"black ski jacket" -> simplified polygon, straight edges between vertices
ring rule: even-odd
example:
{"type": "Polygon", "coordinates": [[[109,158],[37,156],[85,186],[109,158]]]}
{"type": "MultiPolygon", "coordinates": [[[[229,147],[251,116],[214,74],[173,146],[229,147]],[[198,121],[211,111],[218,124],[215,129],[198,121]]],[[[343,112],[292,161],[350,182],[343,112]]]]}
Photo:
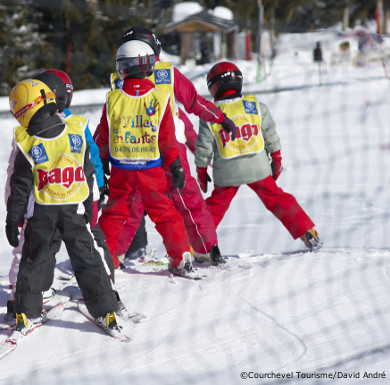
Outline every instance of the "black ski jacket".
{"type": "MultiPolygon", "coordinates": [[[[7,214],[6,223],[9,225],[17,225],[24,222],[24,217],[26,213],[30,194],[33,190],[34,178],[33,172],[30,164],[22,152],[18,150],[15,158],[13,172],[10,179],[10,188],[11,192],[7,202],[7,214]]],[[[42,122],[31,125],[27,130],[28,134],[32,136],[36,136],[44,138],[53,138],[61,134],[66,127],[66,123],[57,115],[46,117],[42,122]]],[[[89,147],[86,141],[86,149],[84,163],[84,173],[87,180],[90,191],[90,195],[84,203],[88,222],[90,222],[92,215],[92,210],[94,175],[94,168],[89,157],[89,147]]]]}

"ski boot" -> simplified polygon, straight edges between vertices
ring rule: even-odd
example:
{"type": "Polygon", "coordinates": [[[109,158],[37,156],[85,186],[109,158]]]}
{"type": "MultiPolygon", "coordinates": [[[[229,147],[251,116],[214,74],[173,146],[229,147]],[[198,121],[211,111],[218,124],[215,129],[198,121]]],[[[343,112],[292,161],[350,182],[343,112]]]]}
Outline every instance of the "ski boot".
{"type": "Polygon", "coordinates": [[[174,275],[186,277],[191,278],[195,272],[192,265],[191,257],[191,253],[189,252],[185,252],[184,254],[183,252],[183,257],[179,265],[177,266],[173,266],[171,265],[172,259],[171,257],[169,264],[168,269],[173,275],[174,275]]]}
{"type": "Polygon", "coordinates": [[[203,254],[199,254],[201,253],[194,252],[194,258],[197,263],[201,263],[206,262],[210,263],[215,266],[226,263],[226,261],[221,255],[218,245],[213,245],[209,253],[203,254]]]}
{"type": "Polygon", "coordinates": [[[122,329],[121,328],[118,324],[115,312],[111,313],[107,313],[105,317],[99,317],[95,319],[97,323],[101,325],[104,329],[106,329],[110,331],[119,331],[122,329]]]}
{"type": "Polygon", "coordinates": [[[210,258],[212,262],[212,265],[216,266],[221,264],[225,264],[226,262],[226,261],[222,256],[219,249],[218,245],[213,245],[210,252],[210,258]]]}
{"type": "Polygon", "coordinates": [[[4,321],[10,321],[16,318],[15,305],[13,300],[8,300],[7,303],[7,311],[5,315],[4,316],[4,321]]]}
{"type": "Polygon", "coordinates": [[[30,331],[37,327],[42,325],[42,317],[34,318],[32,319],[28,319],[24,313],[17,313],[16,316],[16,324],[15,331],[21,332],[24,335],[28,334],[30,331]]]}
{"type": "Polygon", "coordinates": [[[322,242],[320,242],[319,237],[317,231],[313,228],[309,230],[303,235],[300,238],[309,249],[310,251],[314,251],[318,250],[323,246],[322,242]]]}

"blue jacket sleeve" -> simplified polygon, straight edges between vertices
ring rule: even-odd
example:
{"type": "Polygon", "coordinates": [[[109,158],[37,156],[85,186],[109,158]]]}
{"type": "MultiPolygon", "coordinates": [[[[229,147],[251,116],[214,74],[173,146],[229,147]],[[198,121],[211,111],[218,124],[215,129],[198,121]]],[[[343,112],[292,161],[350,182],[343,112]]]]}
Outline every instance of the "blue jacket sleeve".
{"type": "Polygon", "coordinates": [[[94,141],[91,133],[88,126],[85,129],[85,136],[88,143],[90,147],[90,159],[94,167],[95,171],[96,178],[99,189],[100,188],[104,186],[104,176],[102,163],[99,154],[99,149],[97,145],[96,145],[94,141]]]}

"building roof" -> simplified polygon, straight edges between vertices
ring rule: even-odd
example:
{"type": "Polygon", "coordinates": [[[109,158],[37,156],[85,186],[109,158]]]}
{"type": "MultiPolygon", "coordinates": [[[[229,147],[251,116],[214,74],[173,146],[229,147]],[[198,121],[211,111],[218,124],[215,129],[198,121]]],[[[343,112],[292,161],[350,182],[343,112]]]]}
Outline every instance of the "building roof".
{"type": "Polygon", "coordinates": [[[178,22],[173,22],[166,24],[164,32],[166,33],[173,32],[171,31],[176,30],[181,33],[206,32],[211,32],[219,30],[222,30],[227,32],[233,30],[236,25],[234,21],[222,18],[215,16],[207,10],[202,10],[200,13],[193,14],[182,20],[178,22]]]}

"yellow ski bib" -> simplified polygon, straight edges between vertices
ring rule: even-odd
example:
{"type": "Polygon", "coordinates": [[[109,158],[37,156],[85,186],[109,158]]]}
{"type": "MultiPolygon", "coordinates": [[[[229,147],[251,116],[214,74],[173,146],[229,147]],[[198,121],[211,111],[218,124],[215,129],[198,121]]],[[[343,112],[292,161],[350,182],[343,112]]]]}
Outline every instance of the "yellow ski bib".
{"type": "Polygon", "coordinates": [[[34,176],[34,197],[37,203],[44,205],[69,204],[77,204],[82,202],[89,197],[89,188],[84,173],[83,165],[86,145],[82,122],[75,119],[67,122],[67,127],[59,137],[53,138],[40,138],[28,135],[26,129],[18,126],[15,130],[15,142],[31,165],[34,176]]]}
{"type": "MultiPolygon", "coordinates": [[[[171,62],[162,62],[158,61],[155,65],[155,68],[152,75],[147,78],[152,81],[156,86],[156,88],[162,89],[170,94],[171,104],[171,109],[173,114],[178,114],[178,109],[175,103],[174,90],[174,75],[173,66],[171,62]]],[[[122,89],[123,84],[123,80],[121,80],[118,73],[111,73],[110,81],[112,90],[117,89],[122,89]]]]}
{"type": "Polygon", "coordinates": [[[254,95],[245,96],[235,103],[227,104],[221,104],[215,103],[217,107],[221,109],[235,124],[237,129],[237,138],[232,142],[230,135],[224,131],[222,125],[208,122],[208,125],[215,138],[219,152],[222,158],[231,158],[260,152],[264,150],[264,141],[261,132],[261,113],[254,95]]]}
{"type": "Polygon", "coordinates": [[[158,89],[154,89],[143,96],[133,96],[126,94],[121,90],[116,89],[109,92],[107,96],[107,119],[110,128],[109,133],[109,142],[110,156],[122,164],[143,161],[152,161],[160,159],[160,153],[158,143],[158,138],[160,122],[168,103],[169,97],[168,93],[158,89]]]}
{"type": "Polygon", "coordinates": [[[122,89],[123,84],[123,80],[121,80],[119,74],[117,72],[111,73],[110,79],[111,89],[111,90],[118,89],[122,89]]]}
{"type": "Polygon", "coordinates": [[[165,91],[169,93],[171,102],[170,106],[173,114],[178,114],[178,108],[175,102],[174,87],[174,74],[173,67],[172,63],[168,62],[161,62],[157,61],[155,65],[155,68],[152,75],[147,78],[152,81],[156,86],[156,87],[165,91]]]}
{"type": "Polygon", "coordinates": [[[74,124],[79,125],[83,132],[85,132],[86,127],[88,124],[88,118],[87,118],[83,116],[75,115],[71,114],[71,115],[65,117],[65,120],[67,124],[74,124]]]}

